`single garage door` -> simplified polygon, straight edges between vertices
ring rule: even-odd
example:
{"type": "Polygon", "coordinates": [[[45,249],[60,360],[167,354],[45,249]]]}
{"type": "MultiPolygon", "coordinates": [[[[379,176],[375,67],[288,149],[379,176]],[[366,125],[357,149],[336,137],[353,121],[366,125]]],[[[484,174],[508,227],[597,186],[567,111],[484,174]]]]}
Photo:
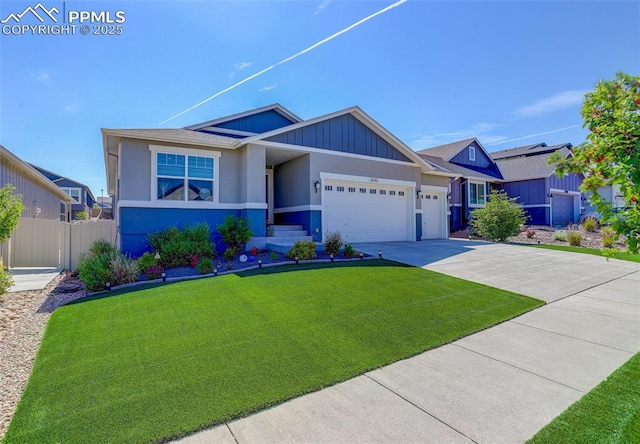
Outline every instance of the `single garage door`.
{"type": "Polygon", "coordinates": [[[565,226],[571,223],[574,223],[574,197],[571,195],[553,194],[552,201],[552,225],[558,225],[565,226]]]}
{"type": "Polygon", "coordinates": [[[360,183],[344,181],[325,180],[322,198],[323,204],[323,230],[328,231],[339,231],[346,242],[378,242],[415,240],[410,238],[409,204],[412,198],[411,188],[370,183],[360,183]]]}
{"type": "Polygon", "coordinates": [[[443,212],[443,205],[444,193],[440,192],[424,191],[422,197],[422,239],[440,239],[444,237],[443,230],[444,215],[443,212]]]}

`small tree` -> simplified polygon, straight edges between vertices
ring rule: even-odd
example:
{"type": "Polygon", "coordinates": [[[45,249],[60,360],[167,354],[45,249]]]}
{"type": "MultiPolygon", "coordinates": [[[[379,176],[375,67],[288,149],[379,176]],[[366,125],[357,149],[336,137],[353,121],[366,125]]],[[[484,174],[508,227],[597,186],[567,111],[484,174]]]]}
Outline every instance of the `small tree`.
{"type": "Polygon", "coordinates": [[[628,249],[637,254],[640,246],[640,212],[637,204],[640,197],[640,77],[619,72],[613,80],[599,80],[593,92],[586,94],[581,113],[584,120],[584,127],[589,129],[586,142],[573,149],[573,155],[566,158],[554,154],[548,161],[556,164],[556,173],[560,176],[570,173],[584,174],[584,180],[581,186],[582,191],[591,193],[590,199],[602,216],[602,222],[610,224],[617,236],[624,234],[628,240],[628,249]],[[618,185],[628,207],[613,212],[613,204],[598,193],[598,187],[618,185]]]}
{"type": "Polygon", "coordinates": [[[516,198],[509,198],[505,192],[501,190],[491,190],[488,202],[486,203],[485,207],[473,210],[471,214],[472,218],[470,224],[481,237],[493,240],[504,241],[509,237],[518,234],[522,225],[526,223],[527,218],[521,204],[516,203],[516,198]]]}
{"type": "Polygon", "coordinates": [[[89,218],[89,216],[87,212],[85,211],[79,211],[74,215],[75,220],[88,220],[89,218]]]}
{"type": "Polygon", "coordinates": [[[7,184],[0,189],[0,243],[4,243],[15,229],[18,225],[19,219],[24,209],[24,206],[22,202],[22,195],[18,194],[14,194],[15,188],[12,184],[7,184]]]}
{"type": "Polygon", "coordinates": [[[230,215],[225,218],[224,224],[217,225],[217,229],[223,242],[230,247],[236,250],[236,252],[240,253],[249,240],[253,237],[253,232],[250,228],[249,223],[246,219],[230,215]]]}

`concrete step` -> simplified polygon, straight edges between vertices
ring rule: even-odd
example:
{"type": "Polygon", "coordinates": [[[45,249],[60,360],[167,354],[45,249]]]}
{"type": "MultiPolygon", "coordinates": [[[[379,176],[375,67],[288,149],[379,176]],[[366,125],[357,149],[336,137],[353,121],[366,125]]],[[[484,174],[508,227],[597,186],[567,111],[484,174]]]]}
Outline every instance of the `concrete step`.
{"type": "Polygon", "coordinates": [[[303,227],[300,225],[272,225],[267,228],[267,231],[296,231],[303,230],[303,227]]]}
{"type": "Polygon", "coordinates": [[[303,237],[308,235],[308,232],[305,230],[277,230],[279,231],[275,231],[267,232],[267,236],[270,237],[303,237]]]}
{"type": "Polygon", "coordinates": [[[253,247],[260,249],[270,249],[267,244],[277,244],[281,243],[289,245],[289,248],[284,252],[288,251],[295,242],[295,241],[302,240],[302,241],[313,240],[313,236],[307,236],[305,231],[305,235],[292,237],[290,236],[279,236],[257,237],[253,237],[246,245],[246,251],[248,251],[253,247]]]}

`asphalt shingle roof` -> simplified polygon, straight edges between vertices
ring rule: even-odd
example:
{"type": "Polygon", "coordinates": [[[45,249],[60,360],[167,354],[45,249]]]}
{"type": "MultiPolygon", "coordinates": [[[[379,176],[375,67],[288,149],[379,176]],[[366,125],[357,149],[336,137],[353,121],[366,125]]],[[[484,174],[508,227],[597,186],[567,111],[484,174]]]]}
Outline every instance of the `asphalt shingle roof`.
{"type": "MultiPolygon", "coordinates": [[[[548,159],[557,149],[551,152],[547,152],[531,156],[523,156],[503,158],[496,159],[496,162],[502,174],[505,181],[516,181],[547,177],[553,173],[555,169],[555,165],[548,165],[548,159]]],[[[560,152],[565,156],[571,151],[567,148],[561,148],[560,152]]]]}
{"type": "Polygon", "coordinates": [[[425,149],[417,151],[418,154],[424,154],[438,157],[445,160],[448,160],[457,154],[461,150],[471,143],[477,139],[473,138],[470,138],[463,140],[454,142],[447,144],[425,149]]]}
{"type": "Polygon", "coordinates": [[[466,177],[472,177],[485,179],[489,181],[495,181],[500,179],[459,165],[448,162],[443,159],[438,157],[425,154],[419,153],[420,156],[428,162],[435,166],[438,170],[447,172],[451,172],[456,174],[460,174],[466,177]]]}

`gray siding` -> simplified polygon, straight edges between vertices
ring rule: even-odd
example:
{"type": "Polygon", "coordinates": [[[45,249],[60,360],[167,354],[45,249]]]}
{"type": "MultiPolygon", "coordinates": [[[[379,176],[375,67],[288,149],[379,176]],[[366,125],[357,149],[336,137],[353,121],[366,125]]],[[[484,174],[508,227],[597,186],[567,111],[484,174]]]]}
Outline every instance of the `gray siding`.
{"type": "Polygon", "coordinates": [[[274,199],[275,209],[310,204],[311,194],[316,194],[312,189],[313,185],[310,174],[310,155],[307,154],[282,164],[275,167],[274,176],[274,199]]]}
{"type": "MultiPolygon", "coordinates": [[[[151,201],[151,153],[149,149],[149,145],[167,146],[168,149],[180,149],[180,146],[159,143],[130,140],[122,140],[120,154],[120,163],[119,200],[151,201]]],[[[244,202],[243,197],[247,192],[245,187],[243,196],[241,184],[247,183],[241,178],[247,174],[240,174],[241,169],[240,152],[222,149],[215,149],[214,151],[220,151],[223,155],[218,159],[219,165],[219,174],[216,185],[220,187],[220,203],[239,203],[244,202]]],[[[264,160],[261,164],[261,171],[260,178],[264,177],[264,160]]],[[[183,147],[187,149],[195,149],[192,147],[183,147]]]]}
{"type": "Polygon", "coordinates": [[[389,143],[351,115],[347,114],[291,131],[265,139],[269,141],[336,151],[410,162],[408,158],[389,143]]]}
{"type": "MultiPolygon", "coordinates": [[[[240,166],[239,170],[240,184],[240,201],[265,203],[266,186],[265,181],[266,149],[262,146],[250,145],[239,150],[240,166]]],[[[229,169],[229,165],[225,165],[225,169],[229,169]]],[[[222,168],[222,162],[220,166],[222,168]]]]}
{"type": "Polygon", "coordinates": [[[37,217],[40,219],[52,219],[59,220],[61,212],[61,198],[57,195],[36,181],[26,173],[21,171],[4,159],[0,159],[0,188],[8,183],[13,185],[16,188],[16,192],[23,196],[22,200],[25,208],[21,217],[30,218],[36,218],[36,209],[40,207],[41,213],[37,217]]]}
{"type": "Polygon", "coordinates": [[[532,180],[528,180],[505,183],[496,187],[501,188],[511,197],[518,198],[517,202],[526,205],[544,204],[549,203],[549,198],[547,195],[547,188],[545,183],[546,179],[536,179],[532,180]]]}
{"type": "Polygon", "coordinates": [[[564,176],[560,178],[554,174],[549,179],[550,188],[553,188],[570,191],[579,191],[579,188],[582,183],[582,176],[573,173],[564,176]]]}
{"type": "Polygon", "coordinates": [[[427,174],[421,174],[421,185],[427,185],[443,187],[448,187],[449,183],[448,177],[431,175],[427,174]]]}
{"type": "Polygon", "coordinates": [[[463,165],[470,165],[478,167],[485,168],[489,166],[494,163],[484,152],[476,142],[473,142],[457,154],[450,160],[451,162],[463,165]],[[475,161],[469,161],[469,147],[475,147],[475,161]]]}

